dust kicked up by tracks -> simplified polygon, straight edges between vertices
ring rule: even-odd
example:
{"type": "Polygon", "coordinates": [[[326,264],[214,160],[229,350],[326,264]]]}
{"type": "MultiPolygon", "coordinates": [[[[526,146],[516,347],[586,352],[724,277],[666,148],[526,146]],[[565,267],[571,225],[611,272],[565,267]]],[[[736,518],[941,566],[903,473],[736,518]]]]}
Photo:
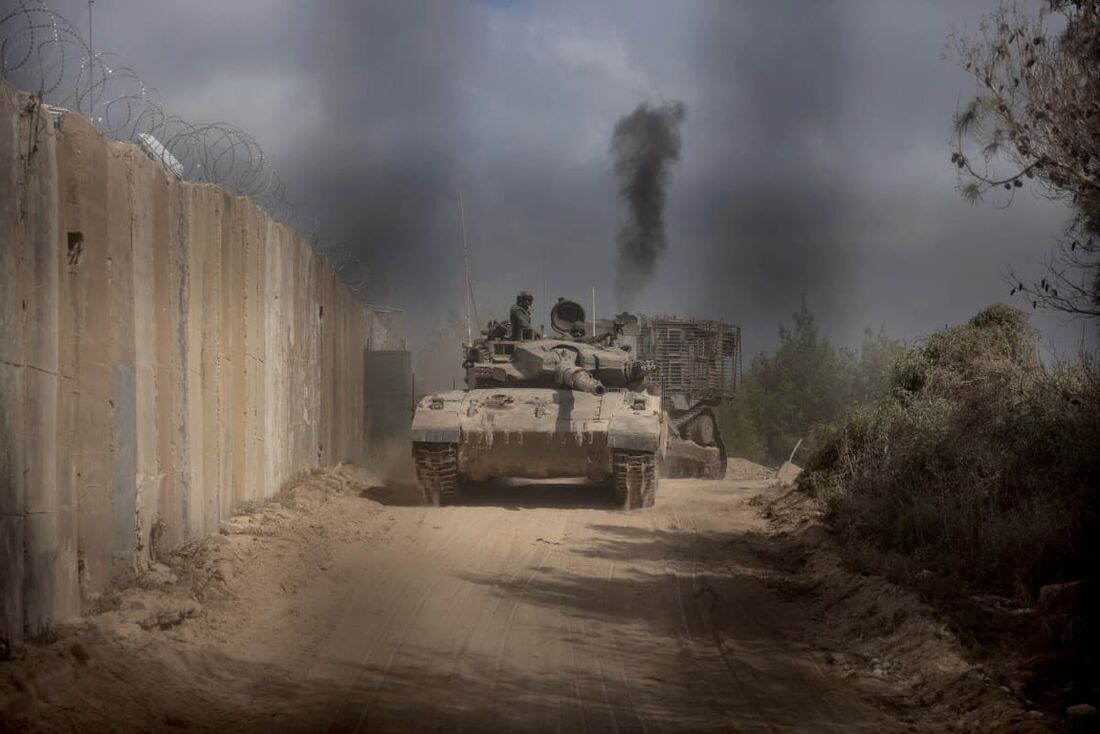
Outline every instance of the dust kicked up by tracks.
{"type": "MultiPolygon", "coordinates": [[[[928,702],[926,682],[889,666],[889,648],[856,644],[857,625],[836,625],[846,601],[828,596],[838,582],[817,574],[812,547],[770,524],[758,511],[782,493],[766,479],[664,480],[653,510],[617,511],[613,489],[566,482],[496,484],[472,488],[457,506],[425,509],[411,480],[384,481],[348,467],[306,478],[269,505],[228,522],[220,535],[179,548],[139,586],[100,600],[101,610],[10,664],[0,694],[4,725],[13,730],[372,731],[649,731],[828,732],[940,731],[971,724],[957,701],[928,702]]],[[[969,668],[945,636],[927,664],[969,668]]],[[[1011,723],[1012,702],[1000,701],[1001,723],[1011,723]]]]}

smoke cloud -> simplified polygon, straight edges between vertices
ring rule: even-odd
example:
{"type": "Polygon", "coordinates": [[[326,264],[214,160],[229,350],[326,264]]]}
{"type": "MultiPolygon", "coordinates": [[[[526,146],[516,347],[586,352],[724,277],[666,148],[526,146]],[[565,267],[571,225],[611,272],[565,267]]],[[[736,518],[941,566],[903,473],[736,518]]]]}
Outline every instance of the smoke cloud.
{"type": "Polygon", "coordinates": [[[627,217],[617,234],[618,264],[616,275],[616,294],[619,308],[632,310],[637,292],[652,276],[659,256],[667,247],[664,212],[671,167],[679,158],[681,148],[680,125],[685,116],[685,105],[678,101],[671,101],[654,108],[643,102],[631,113],[618,121],[613,132],[611,147],[620,198],[628,207],[627,217]]]}
{"type": "MultiPolygon", "coordinates": [[[[555,296],[582,297],[595,286],[601,309],[610,307],[617,279],[620,304],[640,311],[722,319],[741,325],[747,355],[776,346],[776,324],[788,322],[803,293],[829,338],[857,346],[864,326],[885,323],[891,334],[909,337],[964,320],[989,302],[1008,297],[1003,271],[1042,276],[1046,246],[1065,223],[1062,205],[1020,195],[1008,209],[969,205],[956,194],[949,139],[959,92],[973,86],[971,75],[940,57],[948,32],[977,25],[990,0],[853,0],[843,3],[772,0],[766,3],[634,0],[519,2],[515,0],[283,3],[266,0],[190,0],[185,4],[114,0],[93,5],[96,52],[114,52],[158,90],[167,109],[188,119],[230,122],[256,136],[285,182],[300,228],[326,245],[342,243],[362,257],[369,272],[367,300],[404,310],[410,346],[439,373],[418,373],[417,386],[450,387],[444,364],[461,376],[461,356],[438,336],[461,311],[465,286],[457,185],[463,185],[472,277],[482,318],[503,318],[518,289],[532,291],[543,318],[555,296]],[[676,267],[657,263],[674,254],[676,267]]],[[[1068,354],[1076,349],[1083,324],[1037,313],[1034,317],[1068,354]]],[[[46,0],[81,30],[90,22],[88,0],[46,0]]],[[[0,0],[0,18],[13,3],[0,0]]]]}

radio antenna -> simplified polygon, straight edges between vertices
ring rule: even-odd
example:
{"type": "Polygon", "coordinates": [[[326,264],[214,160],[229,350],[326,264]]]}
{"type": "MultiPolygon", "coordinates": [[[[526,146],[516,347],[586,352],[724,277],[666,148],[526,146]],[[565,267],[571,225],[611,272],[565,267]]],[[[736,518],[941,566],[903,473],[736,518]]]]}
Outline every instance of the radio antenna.
{"type": "Polygon", "coordinates": [[[464,210],[464,203],[461,184],[459,181],[458,187],[463,244],[465,279],[465,312],[467,336],[467,343],[472,345],[471,309],[472,299],[472,292],[470,276],[468,250],[468,244],[466,230],[464,210]]]}

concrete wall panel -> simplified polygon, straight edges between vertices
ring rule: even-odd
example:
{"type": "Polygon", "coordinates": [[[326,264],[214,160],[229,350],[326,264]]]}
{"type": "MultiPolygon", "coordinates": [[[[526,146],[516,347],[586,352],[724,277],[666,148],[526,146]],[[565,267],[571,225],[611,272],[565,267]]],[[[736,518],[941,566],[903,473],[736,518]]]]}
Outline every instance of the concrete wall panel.
{"type": "Polygon", "coordinates": [[[137,532],[137,430],[135,377],[132,366],[122,363],[113,363],[111,374],[111,421],[113,481],[111,533],[112,577],[114,581],[129,581],[134,574],[139,556],[133,551],[141,546],[137,532]]]}
{"type": "MultiPolygon", "coordinates": [[[[6,193],[0,197],[0,362],[21,366],[25,363],[24,324],[26,319],[23,268],[25,240],[19,215],[22,204],[21,197],[28,194],[23,178],[21,131],[23,127],[20,116],[3,113],[0,117],[0,190],[6,193]]],[[[10,90],[0,87],[0,94],[11,94],[10,90]]],[[[14,101],[7,101],[9,105],[14,105],[14,101]]]]}
{"type": "Polygon", "coordinates": [[[154,235],[156,241],[154,255],[154,281],[157,318],[156,372],[158,455],[164,476],[158,506],[159,541],[168,549],[190,536],[190,494],[191,468],[189,446],[189,384],[190,376],[188,354],[189,328],[187,319],[189,286],[188,223],[184,186],[160,173],[157,178],[154,193],[154,235]]]}
{"type": "Polygon", "coordinates": [[[185,423],[187,427],[186,448],[188,455],[188,483],[186,524],[188,537],[206,532],[205,515],[206,489],[205,448],[206,428],[204,395],[207,389],[203,358],[206,302],[204,298],[207,269],[204,265],[210,234],[208,223],[209,215],[202,200],[203,187],[180,186],[188,224],[185,240],[188,278],[183,306],[187,337],[184,349],[186,364],[186,396],[187,412],[185,423]]]}
{"type": "Polygon", "coordinates": [[[23,450],[23,397],[25,392],[23,384],[24,366],[0,362],[0,405],[8,409],[0,410],[0,653],[6,656],[13,645],[18,645],[23,637],[24,524],[25,506],[25,488],[23,450]]]}
{"type": "Polygon", "coordinates": [[[127,153],[132,203],[131,220],[134,344],[135,457],[136,467],[135,528],[137,548],[136,560],[143,563],[149,560],[151,531],[159,510],[159,497],[164,476],[159,465],[159,440],[156,405],[156,366],[158,345],[154,253],[154,225],[155,213],[154,194],[157,190],[156,165],[147,157],[131,149],[127,153]]]}
{"type": "Polygon", "coordinates": [[[24,544],[23,614],[24,636],[32,638],[45,637],[56,624],[65,618],[59,596],[59,556],[60,540],[57,513],[29,513],[24,516],[24,544]]]}
{"type": "Polygon", "coordinates": [[[255,204],[212,186],[175,181],[135,147],[106,141],[83,117],[64,113],[58,126],[26,96],[0,81],[0,186],[15,193],[0,200],[0,652],[80,611],[80,605],[141,569],[162,550],[217,527],[244,502],[270,498],[293,474],[321,464],[362,459],[364,448],[362,402],[366,314],[339,283],[328,265],[298,233],[268,218],[255,204]]]}
{"type": "Polygon", "coordinates": [[[288,476],[289,454],[288,416],[290,391],[287,383],[289,327],[284,305],[289,303],[284,275],[290,269],[287,254],[289,236],[285,228],[272,223],[267,231],[265,298],[266,309],[265,336],[265,390],[264,411],[265,487],[279,486],[288,476]]]}
{"type": "Polygon", "coordinates": [[[25,196],[27,191],[22,175],[24,168],[20,164],[22,119],[13,112],[19,100],[10,88],[0,86],[0,94],[4,97],[0,125],[0,190],[6,193],[0,197],[0,656],[6,657],[23,639],[24,609],[24,521],[26,493],[23,456],[25,431],[23,426],[25,357],[24,325],[26,320],[23,264],[26,241],[19,217],[21,207],[20,194],[25,196]]]}
{"type": "Polygon", "coordinates": [[[266,427],[265,420],[265,321],[266,311],[265,294],[268,221],[259,208],[250,204],[246,207],[245,268],[245,319],[244,334],[246,361],[244,366],[246,398],[244,501],[255,501],[264,496],[265,472],[264,468],[266,427]]]}
{"type": "Polygon", "coordinates": [[[48,115],[36,106],[24,107],[19,122],[23,179],[16,193],[23,216],[14,229],[23,246],[21,277],[24,282],[21,303],[24,321],[23,438],[24,484],[26,499],[24,526],[25,578],[24,589],[25,627],[29,622],[36,633],[39,626],[35,620],[43,609],[66,616],[75,612],[76,594],[67,586],[76,576],[75,538],[66,522],[72,517],[71,496],[59,480],[58,446],[59,440],[59,313],[60,301],[57,256],[59,220],[57,166],[57,134],[48,115]],[[50,532],[39,532],[44,525],[50,528],[50,532]]]}
{"type": "Polygon", "coordinates": [[[133,185],[128,153],[132,146],[113,142],[108,147],[106,158],[107,170],[107,270],[109,298],[107,376],[109,380],[109,401],[111,480],[110,509],[111,515],[110,572],[108,581],[127,581],[135,572],[133,548],[136,540],[136,385],[134,374],[136,312],[133,263],[133,185]]]}
{"type": "Polygon", "coordinates": [[[202,186],[197,193],[198,206],[193,209],[198,227],[191,240],[198,245],[196,254],[198,266],[202,268],[201,315],[198,324],[200,331],[200,359],[202,380],[201,399],[202,413],[201,430],[204,437],[202,451],[203,532],[216,532],[220,522],[220,495],[223,489],[220,445],[223,440],[221,394],[219,363],[221,358],[221,303],[222,281],[221,268],[223,196],[220,190],[212,186],[202,186]]]}
{"type": "Polygon", "coordinates": [[[13,409],[0,411],[0,516],[25,514],[26,508],[26,475],[24,455],[24,437],[26,433],[24,418],[26,388],[23,383],[25,372],[23,365],[0,362],[0,404],[13,409]]]}
{"type": "Polygon", "coordinates": [[[110,374],[112,298],[108,230],[108,145],[85,119],[69,114],[62,119],[61,156],[64,160],[63,192],[61,217],[68,263],[68,283],[73,333],[61,335],[73,340],[76,413],[71,448],[76,488],[78,548],[86,594],[103,593],[110,584],[113,472],[111,463],[110,374]]]}
{"type": "Polygon", "coordinates": [[[0,593],[0,652],[5,657],[9,656],[13,647],[17,646],[22,642],[24,635],[24,606],[23,581],[25,577],[24,532],[25,517],[20,514],[0,514],[0,593]]]}
{"type": "Polygon", "coordinates": [[[221,268],[222,282],[219,332],[220,336],[219,365],[220,413],[221,418],[220,475],[219,518],[227,517],[244,497],[244,447],[246,442],[245,409],[246,393],[245,380],[244,333],[246,310],[245,266],[247,239],[245,228],[245,212],[252,204],[246,200],[223,193],[221,268]]]}
{"type": "Polygon", "coordinates": [[[75,292],[76,278],[83,245],[77,245],[77,251],[70,252],[70,238],[67,220],[77,221],[69,192],[71,141],[61,131],[55,136],[54,186],[55,200],[54,205],[57,224],[52,251],[58,286],[57,321],[59,389],[57,425],[57,484],[59,516],[58,535],[63,560],[61,570],[76,581],[61,580],[66,592],[64,598],[66,612],[61,617],[79,610],[80,597],[84,576],[80,559],[77,446],[77,428],[79,405],[77,384],[78,344],[77,311],[75,292]]]}

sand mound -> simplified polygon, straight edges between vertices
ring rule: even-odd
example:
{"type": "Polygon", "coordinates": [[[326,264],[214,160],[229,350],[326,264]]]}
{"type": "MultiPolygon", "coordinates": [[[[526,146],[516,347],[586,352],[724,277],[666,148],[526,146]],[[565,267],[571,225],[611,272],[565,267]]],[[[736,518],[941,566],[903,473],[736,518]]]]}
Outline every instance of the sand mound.
{"type": "Polygon", "coordinates": [[[775,475],[775,471],[770,468],[750,461],[742,458],[731,458],[727,460],[727,468],[726,479],[739,480],[757,480],[772,479],[775,475]]]}

